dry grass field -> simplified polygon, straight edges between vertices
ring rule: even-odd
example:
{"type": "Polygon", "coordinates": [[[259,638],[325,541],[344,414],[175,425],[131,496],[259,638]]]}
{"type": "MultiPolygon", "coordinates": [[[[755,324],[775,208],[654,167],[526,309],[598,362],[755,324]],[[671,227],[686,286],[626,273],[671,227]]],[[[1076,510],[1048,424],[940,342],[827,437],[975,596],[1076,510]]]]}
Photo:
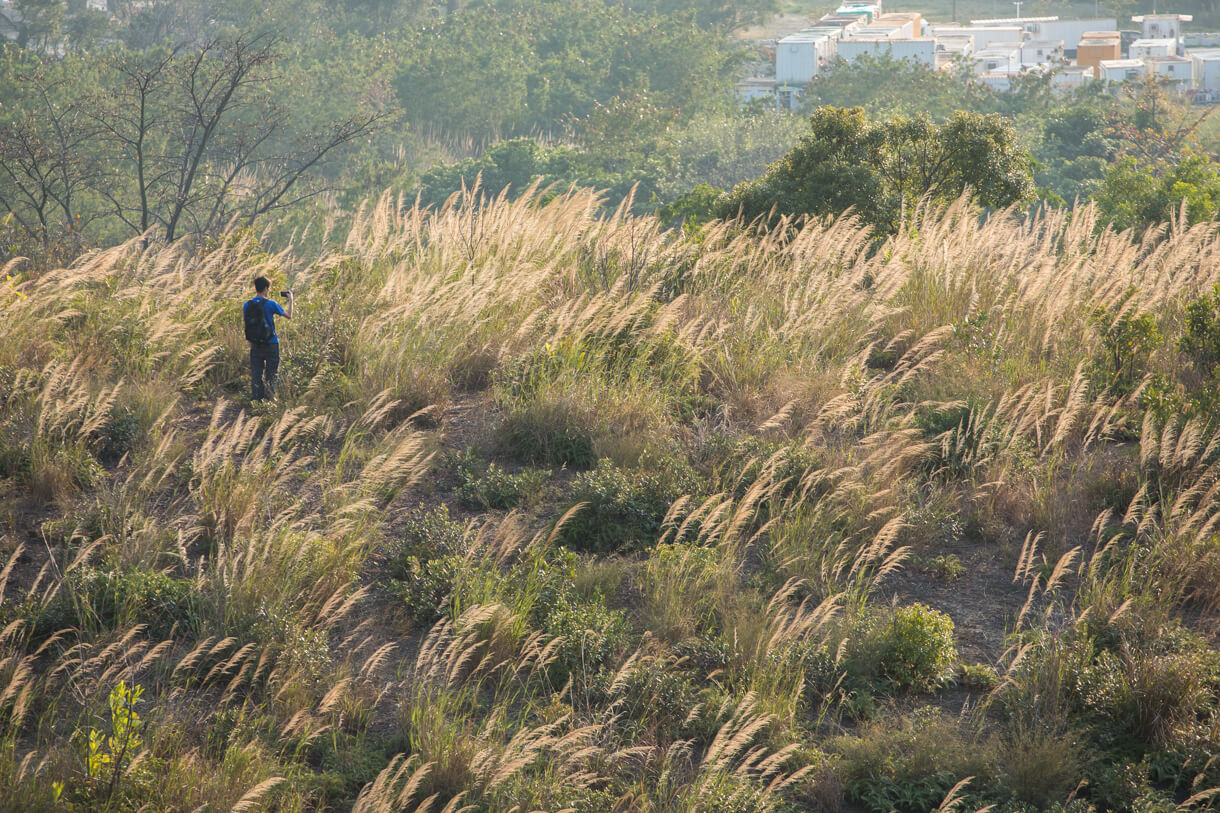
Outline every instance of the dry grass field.
{"type": "Polygon", "coordinates": [[[192,250],[131,242],[38,275],[10,263],[0,288],[0,810],[704,811],[1174,811],[1220,806],[1220,627],[1220,236],[1208,225],[1136,235],[1100,230],[1091,211],[981,214],[964,204],[921,214],[881,244],[849,219],[758,234],[728,222],[668,233],[653,219],[605,213],[591,194],[574,193],[419,210],[389,197],[367,204],[339,250],[318,258],[267,252],[244,231],[192,250]],[[239,309],[258,273],[297,290],[297,318],[280,324],[285,348],[279,401],[250,404],[239,309]]]}

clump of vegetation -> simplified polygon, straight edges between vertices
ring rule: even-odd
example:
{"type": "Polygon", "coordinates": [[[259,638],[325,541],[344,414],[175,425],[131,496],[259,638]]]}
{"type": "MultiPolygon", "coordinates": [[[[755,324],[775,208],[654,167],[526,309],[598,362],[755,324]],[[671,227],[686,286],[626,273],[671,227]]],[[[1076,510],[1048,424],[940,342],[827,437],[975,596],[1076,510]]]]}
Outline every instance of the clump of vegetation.
{"type": "Polygon", "coordinates": [[[988,799],[998,775],[998,754],[994,742],[977,739],[955,721],[930,708],[925,708],[898,721],[896,725],[873,723],[857,736],[843,737],[830,741],[829,750],[839,755],[846,797],[870,811],[913,810],[934,810],[959,782],[970,779],[962,798],[976,803],[988,799]]]}
{"type": "Polygon", "coordinates": [[[583,504],[579,511],[564,524],[561,530],[561,541],[573,549],[597,552],[628,551],[647,547],[656,542],[660,534],[661,522],[673,501],[683,494],[683,486],[692,484],[681,471],[624,470],[603,459],[594,470],[578,474],[569,493],[575,504],[583,504]]]}
{"type": "Polygon", "coordinates": [[[966,569],[964,565],[956,554],[943,554],[919,560],[917,564],[921,569],[938,579],[949,582],[956,581],[964,575],[966,569]]]}
{"type": "Polygon", "coordinates": [[[870,679],[882,679],[900,688],[924,691],[935,688],[952,676],[957,665],[957,655],[952,618],[919,602],[905,607],[871,613],[851,631],[854,639],[851,643],[854,666],[861,676],[870,679]]]}
{"type": "Polygon", "coordinates": [[[1101,347],[1101,352],[1095,363],[1095,376],[1103,388],[1111,388],[1120,393],[1128,393],[1144,373],[1151,353],[1160,345],[1162,338],[1152,314],[1132,312],[1133,302],[1129,300],[1112,309],[1097,307],[1089,314],[1089,323],[1096,331],[1101,347]]]}
{"type": "Polygon", "coordinates": [[[528,468],[515,473],[508,472],[492,461],[484,465],[468,453],[458,458],[456,466],[457,486],[455,493],[458,500],[464,507],[474,510],[497,509],[511,509],[521,503],[537,500],[551,475],[550,471],[528,468]]]}

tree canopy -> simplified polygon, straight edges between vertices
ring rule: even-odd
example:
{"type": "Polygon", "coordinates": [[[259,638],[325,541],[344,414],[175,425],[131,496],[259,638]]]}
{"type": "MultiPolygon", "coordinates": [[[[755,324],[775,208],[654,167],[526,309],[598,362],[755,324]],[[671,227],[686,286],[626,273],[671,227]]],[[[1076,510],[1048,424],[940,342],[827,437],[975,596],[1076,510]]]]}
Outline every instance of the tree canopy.
{"type": "Polygon", "coordinates": [[[925,198],[945,203],[967,192],[981,205],[1000,209],[1033,196],[1030,153],[1019,145],[1012,125],[998,114],[954,113],[942,124],[935,124],[926,113],[873,122],[861,108],[818,107],[809,118],[810,129],[794,149],[770,167],[760,179],[739,184],[719,205],[722,215],[742,214],[748,219],[789,215],[834,216],[852,208],[866,221],[888,232],[898,228],[904,211],[925,198]]]}

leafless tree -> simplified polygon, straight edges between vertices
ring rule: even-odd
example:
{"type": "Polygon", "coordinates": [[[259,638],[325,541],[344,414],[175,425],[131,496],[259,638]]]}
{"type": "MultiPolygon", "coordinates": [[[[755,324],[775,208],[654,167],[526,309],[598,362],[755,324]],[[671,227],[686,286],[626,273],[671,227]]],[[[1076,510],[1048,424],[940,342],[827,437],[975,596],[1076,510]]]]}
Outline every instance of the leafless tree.
{"type": "Polygon", "coordinates": [[[50,78],[39,70],[19,76],[19,80],[28,90],[29,107],[21,114],[11,117],[0,126],[0,208],[10,213],[27,236],[47,247],[57,229],[66,232],[79,232],[92,217],[91,213],[83,213],[78,203],[80,193],[91,184],[99,171],[86,146],[96,138],[98,131],[82,102],[72,94],[62,78],[50,78]]]}
{"type": "Polygon", "coordinates": [[[156,224],[166,242],[185,234],[209,232],[235,219],[247,224],[275,209],[286,207],[320,191],[307,180],[340,147],[368,133],[380,117],[375,113],[361,113],[316,132],[290,137],[290,118],[264,88],[276,58],[276,40],[266,34],[246,38],[209,40],[192,47],[179,47],[154,53],[116,52],[111,58],[118,85],[97,107],[97,118],[119,158],[111,186],[99,189],[119,218],[134,230],[144,234],[156,224]]]}

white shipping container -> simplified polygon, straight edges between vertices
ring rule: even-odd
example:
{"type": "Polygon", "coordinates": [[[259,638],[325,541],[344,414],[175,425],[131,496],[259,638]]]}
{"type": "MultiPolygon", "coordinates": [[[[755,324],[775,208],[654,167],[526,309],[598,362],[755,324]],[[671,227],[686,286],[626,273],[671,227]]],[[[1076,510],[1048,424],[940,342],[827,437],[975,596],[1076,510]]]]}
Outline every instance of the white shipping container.
{"type": "Polygon", "coordinates": [[[1038,39],[1055,40],[1062,40],[1066,51],[1070,57],[1074,55],[1078,44],[1085,33],[1101,31],[1117,31],[1117,20],[1113,18],[1098,18],[1079,20],[1058,20],[1039,23],[1037,29],[1036,35],[1038,39]]]}
{"type": "Polygon", "coordinates": [[[784,84],[807,84],[818,74],[822,65],[833,59],[835,39],[825,33],[800,32],[783,39],[777,43],[775,60],[776,80],[784,84]]]}
{"type": "Polygon", "coordinates": [[[1092,66],[1068,65],[1055,70],[1051,75],[1051,86],[1058,90],[1068,90],[1080,87],[1094,79],[1094,70],[1092,66]]]}
{"type": "Polygon", "coordinates": [[[931,39],[908,39],[904,40],[847,38],[838,42],[838,55],[849,63],[863,55],[880,56],[888,55],[890,58],[908,60],[932,67],[936,65],[936,42],[931,39]]]}
{"type": "Polygon", "coordinates": [[[1018,26],[999,26],[995,27],[975,27],[970,30],[974,35],[974,48],[978,50],[996,45],[1009,43],[1018,44],[1024,40],[1024,29],[1018,26]]]}
{"type": "Polygon", "coordinates": [[[973,62],[975,73],[980,76],[997,73],[1019,71],[1021,66],[1018,47],[1012,45],[1004,45],[975,50],[971,58],[973,62]]]}
{"type": "Polygon", "coordinates": [[[1178,90],[1185,90],[1191,88],[1193,81],[1193,61],[1183,57],[1172,56],[1149,59],[1146,63],[1148,73],[1164,78],[1178,90]]]}
{"type": "Polygon", "coordinates": [[[1194,67],[1194,79],[1195,87],[1200,90],[1215,90],[1220,91],[1220,54],[1213,55],[1197,56],[1193,57],[1194,67]]]}
{"type": "Polygon", "coordinates": [[[1064,56],[1064,44],[1062,40],[1056,41],[1031,41],[1023,43],[1020,47],[1019,58],[1024,65],[1039,65],[1061,61],[1064,56]]]}
{"type": "Polygon", "coordinates": [[[1129,50],[1129,57],[1133,59],[1146,59],[1157,57],[1175,56],[1177,52],[1177,40],[1166,38],[1159,38],[1155,39],[1141,38],[1131,43],[1129,50]]]}
{"type": "Polygon", "coordinates": [[[1099,65],[1100,79],[1112,82],[1122,82],[1138,78],[1144,75],[1145,71],[1144,63],[1137,59],[1119,59],[1117,60],[1102,60],[1099,65]]]}

